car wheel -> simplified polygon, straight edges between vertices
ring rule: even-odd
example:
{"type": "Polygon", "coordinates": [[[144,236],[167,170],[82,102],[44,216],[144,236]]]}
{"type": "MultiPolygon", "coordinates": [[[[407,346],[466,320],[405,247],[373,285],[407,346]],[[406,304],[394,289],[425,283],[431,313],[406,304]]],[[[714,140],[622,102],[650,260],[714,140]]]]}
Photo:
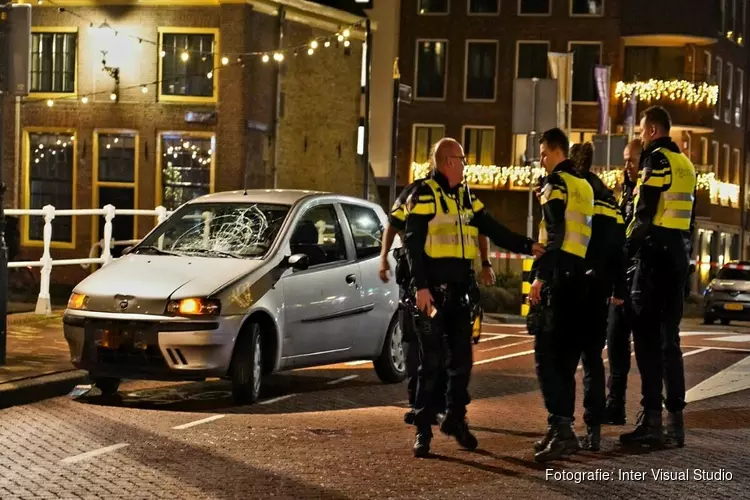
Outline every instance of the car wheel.
{"type": "Polygon", "coordinates": [[[728,319],[724,318],[720,320],[720,321],[722,325],[726,326],[730,324],[730,319],[728,319]]]}
{"type": "Polygon", "coordinates": [[[262,379],[262,338],[259,324],[251,324],[248,331],[240,335],[235,346],[231,366],[232,395],[236,404],[253,404],[259,399],[262,379]]]}
{"type": "Polygon", "coordinates": [[[105,396],[111,396],[117,394],[121,380],[117,378],[105,377],[91,377],[94,384],[101,392],[105,396]]]}
{"type": "Polygon", "coordinates": [[[399,322],[394,319],[389,326],[380,356],[373,362],[375,371],[380,380],[385,383],[399,383],[406,379],[406,366],[405,355],[402,344],[403,337],[401,328],[399,322]]]}
{"type": "Polygon", "coordinates": [[[713,325],[716,320],[715,318],[706,314],[704,317],[703,323],[707,325],[713,325]]]}

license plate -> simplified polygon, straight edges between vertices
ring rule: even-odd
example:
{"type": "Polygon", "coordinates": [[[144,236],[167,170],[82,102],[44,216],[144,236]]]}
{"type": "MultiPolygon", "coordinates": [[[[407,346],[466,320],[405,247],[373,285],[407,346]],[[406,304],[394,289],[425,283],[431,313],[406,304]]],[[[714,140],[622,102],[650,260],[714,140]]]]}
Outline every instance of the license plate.
{"type": "Polygon", "coordinates": [[[741,311],[743,310],[743,306],[742,304],[734,303],[728,303],[723,305],[725,310],[737,311],[741,311]]]}
{"type": "Polygon", "coordinates": [[[149,332],[146,330],[138,328],[124,328],[116,326],[97,328],[94,331],[94,339],[97,346],[110,349],[129,348],[137,347],[142,348],[147,345],[149,332]]]}

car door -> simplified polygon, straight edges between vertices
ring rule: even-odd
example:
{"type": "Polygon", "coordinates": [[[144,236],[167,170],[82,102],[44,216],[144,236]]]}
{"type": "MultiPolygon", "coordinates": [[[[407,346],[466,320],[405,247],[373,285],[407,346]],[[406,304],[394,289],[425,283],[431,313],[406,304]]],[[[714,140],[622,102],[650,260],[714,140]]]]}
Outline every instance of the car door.
{"type": "Polygon", "coordinates": [[[285,336],[291,340],[290,360],[294,365],[317,364],[343,358],[352,345],[352,336],[357,329],[362,311],[360,295],[360,276],[359,267],[350,250],[343,233],[338,211],[333,203],[323,203],[303,210],[291,230],[289,244],[290,254],[303,253],[309,256],[310,264],[309,269],[292,271],[282,278],[285,310],[285,336]]]}

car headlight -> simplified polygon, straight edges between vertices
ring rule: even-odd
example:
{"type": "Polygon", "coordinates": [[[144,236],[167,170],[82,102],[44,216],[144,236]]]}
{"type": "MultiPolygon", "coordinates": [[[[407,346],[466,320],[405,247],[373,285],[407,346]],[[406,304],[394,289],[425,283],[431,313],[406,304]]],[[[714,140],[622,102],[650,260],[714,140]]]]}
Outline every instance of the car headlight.
{"type": "Polygon", "coordinates": [[[167,306],[167,313],[172,314],[177,314],[193,316],[204,316],[219,315],[221,308],[220,301],[215,299],[197,298],[186,298],[184,299],[170,301],[167,306]]]}
{"type": "Polygon", "coordinates": [[[83,294],[73,292],[70,297],[67,306],[69,309],[76,310],[81,310],[86,309],[89,297],[83,294]]]}

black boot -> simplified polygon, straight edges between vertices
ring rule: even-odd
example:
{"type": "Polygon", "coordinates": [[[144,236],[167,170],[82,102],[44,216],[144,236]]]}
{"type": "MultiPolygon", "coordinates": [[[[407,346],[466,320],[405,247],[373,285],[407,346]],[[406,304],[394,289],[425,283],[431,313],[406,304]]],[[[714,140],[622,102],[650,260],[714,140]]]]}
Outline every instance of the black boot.
{"type": "Polygon", "coordinates": [[[447,414],[440,424],[440,429],[442,433],[454,437],[456,441],[461,447],[471,451],[475,450],[478,445],[478,440],[469,430],[468,425],[464,419],[459,420],[449,414],[447,414]]]}
{"type": "Polygon", "coordinates": [[[413,409],[410,409],[409,411],[404,414],[404,422],[409,425],[413,425],[415,422],[415,413],[413,409]]]}
{"type": "Polygon", "coordinates": [[[668,412],[665,435],[666,441],[671,444],[676,444],[679,448],[684,447],[685,438],[683,412],[681,410],[677,412],[668,412]]]}
{"type": "Polygon", "coordinates": [[[555,428],[553,424],[548,424],[548,427],[546,433],[541,440],[536,441],[534,444],[534,448],[535,454],[545,449],[552,438],[554,434],[555,428]]]}
{"type": "Polygon", "coordinates": [[[574,453],[579,450],[579,445],[578,440],[573,430],[572,419],[563,417],[559,417],[553,425],[554,431],[552,438],[544,449],[535,454],[534,460],[538,462],[544,462],[561,459],[574,453]]]}
{"type": "Polygon", "coordinates": [[[659,446],[663,445],[662,425],[662,411],[643,411],[638,416],[636,429],[631,432],[620,435],[620,442],[623,444],[647,444],[653,446],[659,446]]]}
{"type": "Polygon", "coordinates": [[[579,440],[581,448],[585,450],[594,451],[599,451],[601,442],[601,427],[598,425],[587,425],[587,435],[579,440]]]}
{"type": "Polygon", "coordinates": [[[427,429],[418,430],[416,436],[416,440],[413,449],[414,456],[420,458],[426,457],[430,451],[430,447],[432,436],[432,432],[430,428],[425,428],[427,429]]]}
{"type": "Polygon", "coordinates": [[[624,402],[616,402],[610,399],[607,403],[603,417],[602,423],[612,425],[625,425],[626,421],[625,407],[624,402]]]}

